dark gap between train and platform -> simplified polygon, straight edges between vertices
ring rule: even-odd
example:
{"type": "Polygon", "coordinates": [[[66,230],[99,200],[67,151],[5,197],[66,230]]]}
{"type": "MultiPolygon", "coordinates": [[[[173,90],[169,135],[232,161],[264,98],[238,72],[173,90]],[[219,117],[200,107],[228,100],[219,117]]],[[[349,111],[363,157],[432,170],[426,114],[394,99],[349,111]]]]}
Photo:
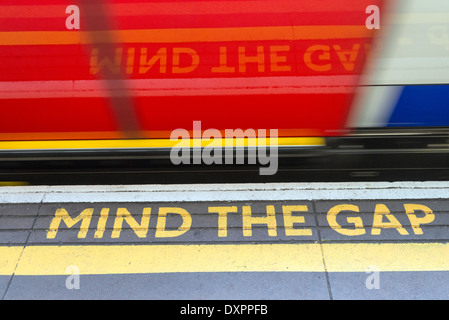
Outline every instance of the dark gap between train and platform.
{"type": "Polygon", "coordinates": [[[404,181],[408,180],[423,181],[449,181],[449,148],[447,128],[390,129],[383,130],[371,129],[357,130],[350,136],[345,137],[327,138],[326,147],[314,148],[280,148],[277,174],[261,177],[258,165],[173,165],[169,158],[169,152],[160,150],[153,151],[143,150],[108,150],[72,151],[68,150],[54,151],[0,151],[0,180],[6,183],[16,181],[33,185],[58,185],[71,184],[75,185],[104,184],[174,184],[220,183],[311,182],[389,181],[404,181]]]}

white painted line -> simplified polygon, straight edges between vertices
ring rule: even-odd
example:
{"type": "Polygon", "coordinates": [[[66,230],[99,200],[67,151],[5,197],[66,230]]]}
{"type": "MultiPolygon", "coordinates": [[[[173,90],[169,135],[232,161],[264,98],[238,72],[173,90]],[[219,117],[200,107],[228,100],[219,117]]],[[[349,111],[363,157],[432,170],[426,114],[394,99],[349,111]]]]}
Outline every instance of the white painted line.
{"type": "Polygon", "coordinates": [[[102,202],[180,202],[199,201],[203,202],[214,201],[271,201],[294,200],[377,200],[382,199],[386,200],[403,199],[449,199],[449,182],[396,182],[392,183],[380,182],[352,182],[350,183],[280,183],[258,184],[228,184],[170,185],[133,185],[125,186],[121,185],[107,186],[24,186],[0,188],[0,203],[66,203],[91,202],[95,203],[102,202]]]}
{"type": "Polygon", "coordinates": [[[16,191],[15,193],[5,193],[1,192],[3,190],[0,190],[0,204],[4,204],[25,203],[41,203],[45,195],[44,193],[24,193],[16,191]]]}

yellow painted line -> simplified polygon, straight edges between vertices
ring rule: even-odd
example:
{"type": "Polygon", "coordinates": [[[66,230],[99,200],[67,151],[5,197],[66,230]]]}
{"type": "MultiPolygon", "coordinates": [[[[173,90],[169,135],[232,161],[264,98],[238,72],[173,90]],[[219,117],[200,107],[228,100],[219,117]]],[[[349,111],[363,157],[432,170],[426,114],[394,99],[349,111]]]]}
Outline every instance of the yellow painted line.
{"type": "Polygon", "coordinates": [[[0,187],[4,187],[15,186],[24,186],[29,185],[29,183],[25,181],[0,181],[0,187]]]}
{"type": "Polygon", "coordinates": [[[8,247],[0,248],[0,274],[7,275],[14,273],[18,275],[65,275],[68,266],[76,266],[82,274],[124,274],[194,272],[325,272],[365,272],[374,266],[380,271],[449,271],[449,244],[435,243],[389,243],[325,244],[311,243],[309,244],[253,244],[231,245],[103,245],[91,246],[80,245],[66,246],[44,246],[8,247]]]}
{"type": "Polygon", "coordinates": [[[24,248],[22,247],[0,247],[0,275],[12,275],[18,263],[21,254],[24,248]]]}
{"type": "Polygon", "coordinates": [[[15,274],[20,275],[65,275],[67,267],[72,265],[77,266],[81,274],[128,274],[151,273],[200,272],[257,272],[294,271],[298,272],[311,271],[324,271],[320,245],[312,244],[291,245],[287,244],[270,244],[248,245],[181,245],[103,246],[31,246],[25,248],[15,274]]]}
{"type": "Polygon", "coordinates": [[[203,42],[244,41],[297,40],[336,39],[364,38],[370,36],[365,25],[330,25],[328,26],[292,26],[258,27],[212,28],[191,28],[123,30],[101,31],[32,31],[0,32],[0,45],[65,45],[88,44],[99,42],[128,43],[170,43],[203,42]]]}
{"type": "Polygon", "coordinates": [[[449,271],[449,244],[437,243],[359,243],[355,244],[322,244],[327,271],[332,272],[365,272],[369,266],[375,266],[378,270],[383,271],[449,271]]]}
{"type": "MultiPolygon", "coordinates": [[[[200,145],[202,147],[211,146],[240,146],[242,142],[244,146],[270,145],[271,139],[260,139],[259,143],[257,138],[244,138],[240,139],[215,139],[214,141],[195,139],[184,140],[181,146],[177,140],[163,139],[107,140],[64,140],[42,141],[0,141],[0,150],[37,150],[60,149],[96,149],[147,148],[171,148],[176,146],[181,147],[195,147],[200,145]]],[[[291,138],[278,138],[277,146],[324,146],[325,142],[324,138],[314,137],[293,137],[291,138]]]]}

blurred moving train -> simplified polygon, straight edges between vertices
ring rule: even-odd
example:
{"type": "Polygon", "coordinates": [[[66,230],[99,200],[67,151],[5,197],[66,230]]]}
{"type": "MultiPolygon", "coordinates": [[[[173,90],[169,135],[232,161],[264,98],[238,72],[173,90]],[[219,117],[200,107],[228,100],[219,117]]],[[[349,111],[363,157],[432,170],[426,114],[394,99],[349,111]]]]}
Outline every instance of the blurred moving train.
{"type": "Polygon", "coordinates": [[[407,143],[416,143],[421,136],[435,136],[437,143],[447,144],[449,121],[449,2],[445,0],[249,0],[143,0],[41,0],[3,0],[0,5],[0,157],[38,156],[50,152],[56,156],[70,151],[94,153],[103,150],[169,150],[176,142],[170,139],[172,131],[181,128],[190,132],[192,138],[200,138],[191,125],[200,120],[202,132],[212,128],[224,133],[226,129],[278,129],[278,146],[298,150],[322,146],[367,146],[367,139],[388,137],[390,142],[402,137],[412,137],[407,143]],[[380,24],[378,29],[368,24],[376,19],[380,24]]]}

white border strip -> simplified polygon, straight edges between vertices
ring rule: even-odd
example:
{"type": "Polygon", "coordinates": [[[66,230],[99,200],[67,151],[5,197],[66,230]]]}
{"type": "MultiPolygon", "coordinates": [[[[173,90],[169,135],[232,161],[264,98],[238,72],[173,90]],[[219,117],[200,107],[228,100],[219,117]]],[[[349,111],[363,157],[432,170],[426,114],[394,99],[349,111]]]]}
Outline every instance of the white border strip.
{"type": "Polygon", "coordinates": [[[222,201],[269,201],[302,200],[382,200],[409,199],[449,199],[449,182],[396,182],[392,183],[380,182],[352,182],[350,183],[280,183],[258,184],[236,184],[166,185],[92,186],[34,186],[4,187],[0,188],[0,203],[79,203],[83,202],[94,203],[137,202],[199,202],[222,201]]]}

